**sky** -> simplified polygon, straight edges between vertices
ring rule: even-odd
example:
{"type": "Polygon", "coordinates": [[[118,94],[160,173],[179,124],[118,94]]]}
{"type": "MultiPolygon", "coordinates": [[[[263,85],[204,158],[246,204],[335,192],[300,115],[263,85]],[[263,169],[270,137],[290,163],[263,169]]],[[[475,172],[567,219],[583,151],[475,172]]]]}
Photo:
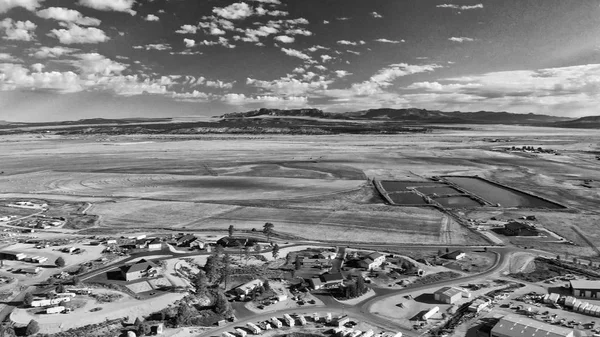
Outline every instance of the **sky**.
{"type": "Polygon", "coordinates": [[[379,108],[420,108],[448,111],[502,111],[576,117],[598,114],[600,103],[600,0],[590,0],[197,0],[0,0],[0,120],[32,122],[97,118],[209,116],[261,108],[316,108],[331,112],[354,111],[379,108]]]}

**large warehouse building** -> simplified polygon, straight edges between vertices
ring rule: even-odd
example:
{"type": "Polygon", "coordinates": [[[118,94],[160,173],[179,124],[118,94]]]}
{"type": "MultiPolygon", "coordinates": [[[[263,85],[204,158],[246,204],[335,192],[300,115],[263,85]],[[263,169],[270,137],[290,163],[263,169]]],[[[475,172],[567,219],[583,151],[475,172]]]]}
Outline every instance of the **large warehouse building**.
{"type": "Polygon", "coordinates": [[[435,300],[443,303],[452,304],[456,302],[462,298],[463,291],[454,287],[444,287],[434,292],[434,298],[435,300]]]}
{"type": "Polygon", "coordinates": [[[595,298],[600,298],[600,281],[580,280],[570,280],[570,288],[572,293],[574,297],[595,298]]]}
{"type": "Polygon", "coordinates": [[[573,330],[566,328],[549,324],[539,321],[516,315],[508,315],[501,318],[499,322],[493,327],[490,333],[490,337],[573,337],[574,335],[573,330]]]}

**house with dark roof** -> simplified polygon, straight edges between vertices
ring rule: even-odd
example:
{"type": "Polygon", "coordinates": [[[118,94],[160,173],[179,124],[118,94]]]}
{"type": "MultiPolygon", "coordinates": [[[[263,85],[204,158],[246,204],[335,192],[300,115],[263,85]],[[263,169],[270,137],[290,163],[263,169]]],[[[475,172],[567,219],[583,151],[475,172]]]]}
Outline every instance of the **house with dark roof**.
{"type": "Polygon", "coordinates": [[[328,273],[320,275],[320,279],[322,283],[322,287],[328,288],[332,288],[336,287],[343,286],[344,279],[341,273],[333,273],[331,274],[328,273]]]}
{"type": "Polygon", "coordinates": [[[223,237],[217,241],[217,245],[220,245],[224,247],[239,247],[254,246],[257,242],[258,240],[253,238],[233,237],[223,237]]]}
{"type": "Polygon", "coordinates": [[[456,260],[460,260],[466,257],[466,253],[464,251],[460,250],[457,250],[446,254],[443,256],[445,259],[456,260]]]}
{"type": "Polygon", "coordinates": [[[199,239],[194,235],[190,234],[187,234],[180,237],[176,240],[176,245],[179,247],[189,247],[193,244],[191,243],[199,239]]]}
{"type": "Polygon", "coordinates": [[[158,268],[156,264],[151,261],[149,261],[142,259],[134,263],[121,267],[121,273],[126,281],[130,281],[137,280],[142,278],[155,276],[158,272],[158,268]]]}
{"type": "Polygon", "coordinates": [[[534,226],[527,223],[520,222],[516,221],[512,221],[504,225],[504,234],[508,236],[539,236],[540,232],[534,226]]]}

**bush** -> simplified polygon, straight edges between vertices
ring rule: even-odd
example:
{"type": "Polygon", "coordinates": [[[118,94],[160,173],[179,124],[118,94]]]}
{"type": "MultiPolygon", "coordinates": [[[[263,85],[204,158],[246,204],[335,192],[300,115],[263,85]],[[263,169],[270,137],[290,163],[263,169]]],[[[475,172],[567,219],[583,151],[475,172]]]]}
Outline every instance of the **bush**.
{"type": "Polygon", "coordinates": [[[55,261],[55,265],[58,267],[64,267],[66,263],[65,262],[64,258],[60,257],[58,257],[55,261]]]}
{"type": "Polygon", "coordinates": [[[32,320],[31,320],[27,326],[25,331],[25,335],[28,336],[35,334],[40,330],[38,321],[32,320]]]}

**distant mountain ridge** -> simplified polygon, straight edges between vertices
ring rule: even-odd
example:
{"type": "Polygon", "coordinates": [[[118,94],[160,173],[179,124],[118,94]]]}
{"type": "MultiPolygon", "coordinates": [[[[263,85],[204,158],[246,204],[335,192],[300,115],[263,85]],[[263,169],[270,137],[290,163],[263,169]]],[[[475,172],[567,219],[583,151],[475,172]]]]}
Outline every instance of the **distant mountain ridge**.
{"type": "Polygon", "coordinates": [[[520,114],[505,112],[477,111],[478,112],[458,112],[460,111],[447,112],[436,110],[419,109],[415,108],[401,109],[395,109],[387,108],[363,110],[353,112],[333,113],[327,112],[317,109],[293,109],[289,110],[275,109],[263,109],[225,114],[219,117],[224,118],[246,118],[263,116],[302,117],[310,117],[327,119],[362,120],[380,120],[430,123],[441,123],[466,124],[470,123],[485,124],[549,124],[561,122],[570,122],[574,120],[573,118],[534,114],[520,114]]]}

